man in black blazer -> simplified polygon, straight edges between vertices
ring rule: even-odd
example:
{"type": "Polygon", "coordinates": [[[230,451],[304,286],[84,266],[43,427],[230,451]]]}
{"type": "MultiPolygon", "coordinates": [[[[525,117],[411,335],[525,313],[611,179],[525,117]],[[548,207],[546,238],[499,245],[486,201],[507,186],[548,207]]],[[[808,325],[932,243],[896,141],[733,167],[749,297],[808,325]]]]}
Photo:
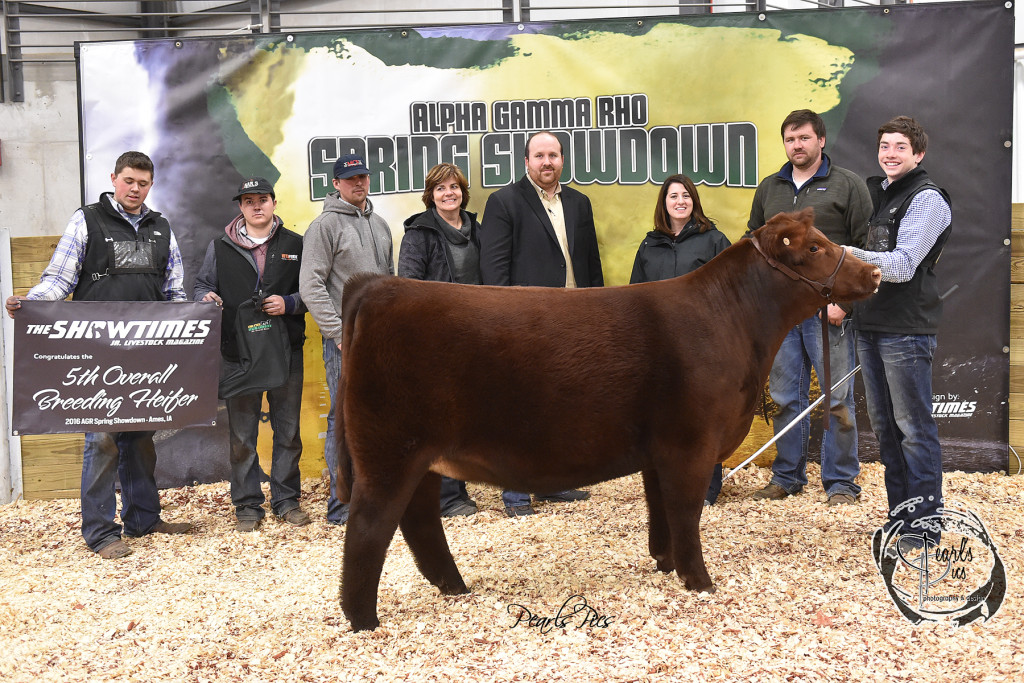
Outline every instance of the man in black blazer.
{"type": "MultiPolygon", "coordinates": [[[[564,161],[561,142],[554,134],[545,131],[533,134],[526,142],[527,175],[517,182],[494,193],[487,200],[480,230],[480,267],[483,285],[570,287],[603,286],[603,276],[590,199],[578,191],[559,183],[564,161]]],[[[502,495],[506,514],[511,517],[535,514],[527,492],[504,491],[502,495]]],[[[590,494],[585,491],[570,490],[547,496],[537,496],[537,501],[562,502],[588,499],[590,494]]]]}

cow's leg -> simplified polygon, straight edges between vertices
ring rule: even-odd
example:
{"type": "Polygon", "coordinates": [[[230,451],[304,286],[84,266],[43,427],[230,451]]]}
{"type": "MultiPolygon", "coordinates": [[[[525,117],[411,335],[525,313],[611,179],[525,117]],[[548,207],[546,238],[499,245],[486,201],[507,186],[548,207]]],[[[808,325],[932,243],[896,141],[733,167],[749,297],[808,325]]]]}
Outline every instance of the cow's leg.
{"type": "Polygon", "coordinates": [[[379,626],[376,610],[378,587],[387,549],[393,537],[407,500],[403,496],[370,495],[357,483],[353,488],[346,531],[342,572],[341,603],[343,612],[350,622],[353,631],[372,630],[379,626]]]}
{"type": "Polygon", "coordinates": [[[666,517],[658,475],[654,469],[642,471],[642,475],[649,514],[649,551],[656,564],[659,571],[670,572],[675,568],[673,562],[671,551],[671,542],[668,522],[666,517]]]}
{"type": "Polygon", "coordinates": [[[700,455],[690,452],[666,459],[666,464],[657,470],[671,542],[671,554],[675,568],[687,589],[714,592],[714,587],[703,560],[699,529],[699,523],[706,491],[710,481],[713,464],[698,466],[681,464],[699,462],[700,455]]]}
{"type": "Polygon", "coordinates": [[[439,588],[442,594],[451,595],[469,592],[452,557],[440,519],[440,475],[429,471],[420,482],[400,522],[401,531],[413,554],[417,567],[428,581],[439,588]]]}

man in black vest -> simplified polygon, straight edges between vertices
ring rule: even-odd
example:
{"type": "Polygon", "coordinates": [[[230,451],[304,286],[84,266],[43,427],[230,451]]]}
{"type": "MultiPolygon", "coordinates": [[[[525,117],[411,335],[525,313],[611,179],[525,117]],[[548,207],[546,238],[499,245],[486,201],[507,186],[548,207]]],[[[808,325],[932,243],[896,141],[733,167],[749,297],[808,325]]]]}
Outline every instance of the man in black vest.
{"type": "MultiPolygon", "coordinates": [[[[182,258],[167,220],[143,204],[152,186],[154,165],[147,155],[130,150],[118,158],[110,178],[115,192],[102,192],[99,201],[75,211],[39,283],[25,297],[11,296],[5,305],[12,318],[22,299],[55,301],[64,299],[73,292],[75,301],[147,301],[184,300],[182,258]]],[[[121,520],[125,536],[136,537],[154,533],[184,534],[192,528],[190,523],[169,523],[161,520],[159,495],[154,476],[156,457],[152,431],[86,433],[81,482],[82,534],[89,548],[105,559],[117,559],[133,552],[121,538],[122,526],[113,521],[116,510],[115,481],[120,479],[122,498],[121,520]]]]}
{"type": "MultiPolygon", "coordinates": [[[[236,334],[236,315],[240,304],[252,300],[265,314],[281,317],[291,346],[288,380],[281,386],[266,388],[273,439],[270,479],[271,509],[277,517],[292,525],[303,526],[311,520],[299,505],[301,482],[299,464],[302,448],[300,433],[300,414],[303,380],[304,305],[298,292],[302,237],[284,227],[280,218],[273,213],[277,203],[273,187],[265,178],[253,177],[243,181],[233,199],[239,203],[240,213],[228,223],[222,235],[210,243],[194,286],[193,300],[223,304],[221,347],[225,373],[230,373],[239,367],[239,346],[236,334]]],[[[230,432],[231,492],[239,532],[253,532],[259,527],[265,514],[262,506],[266,499],[261,488],[261,470],[256,448],[262,409],[264,389],[256,389],[225,398],[230,432]]],[[[257,362],[248,372],[261,373],[257,362]]]]}
{"type": "Polygon", "coordinates": [[[878,161],[886,176],[867,179],[874,206],[865,250],[847,247],[849,253],[881,269],[882,283],[877,294],[856,306],[857,347],[872,429],[878,439],[890,511],[886,529],[902,523],[901,532],[911,547],[938,543],[938,534],[913,523],[937,515],[942,503],[942,462],[936,423],[932,417],[932,363],[942,306],[934,269],[951,229],[951,206],[948,194],[934,184],[919,165],[925,155],[928,138],[923,128],[911,117],[899,116],[878,128],[878,161]]]}

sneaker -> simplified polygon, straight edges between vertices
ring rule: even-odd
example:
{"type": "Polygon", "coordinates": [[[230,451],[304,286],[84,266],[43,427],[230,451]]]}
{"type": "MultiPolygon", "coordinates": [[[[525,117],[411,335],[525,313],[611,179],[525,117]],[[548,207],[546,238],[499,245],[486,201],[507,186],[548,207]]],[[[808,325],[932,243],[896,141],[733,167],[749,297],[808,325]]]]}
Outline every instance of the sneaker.
{"type": "Polygon", "coordinates": [[[444,517],[470,516],[476,514],[478,510],[475,505],[470,505],[464,501],[460,500],[445,510],[441,511],[441,516],[444,517]]]}
{"type": "Polygon", "coordinates": [[[536,495],[535,500],[541,502],[569,502],[588,500],[592,496],[588,491],[580,490],[570,490],[548,495],[536,495]]]}
{"type": "Polygon", "coordinates": [[[770,483],[762,489],[754,493],[751,497],[755,499],[778,500],[788,497],[791,494],[781,487],[772,483],[770,483]]]}
{"type": "Polygon", "coordinates": [[[194,528],[192,524],[187,522],[175,523],[171,523],[160,520],[157,524],[149,533],[175,534],[184,534],[190,532],[194,528]]]}
{"type": "Polygon", "coordinates": [[[104,546],[96,552],[102,559],[118,559],[130,555],[133,551],[122,539],[118,539],[104,546]]]}
{"type": "Polygon", "coordinates": [[[236,522],[235,529],[237,532],[246,533],[254,532],[261,526],[262,520],[260,519],[240,519],[236,522]]]}
{"type": "Polygon", "coordinates": [[[835,493],[828,496],[826,504],[828,506],[851,505],[857,503],[857,498],[851,494],[845,493],[835,493]]]}
{"type": "Polygon", "coordinates": [[[518,506],[505,506],[505,514],[510,518],[534,515],[537,514],[530,504],[518,506]]]}
{"type": "Polygon", "coordinates": [[[309,524],[311,520],[307,513],[300,508],[297,507],[290,510],[280,517],[281,520],[289,524],[296,526],[304,526],[309,524]]]}

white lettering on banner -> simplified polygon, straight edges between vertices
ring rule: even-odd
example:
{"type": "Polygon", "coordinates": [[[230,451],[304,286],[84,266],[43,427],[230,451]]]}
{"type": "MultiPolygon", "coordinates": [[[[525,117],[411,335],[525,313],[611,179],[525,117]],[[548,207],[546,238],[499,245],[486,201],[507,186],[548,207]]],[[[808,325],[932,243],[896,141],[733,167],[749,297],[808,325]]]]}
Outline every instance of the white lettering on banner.
{"type": "Polygon", "coordinates": [[[165,413],[169,414],[179,407],[186,406],[198,399],[198,395],[185,393],[184,389],[180,388],[166,395],[159,390],[142,389],[129,394],[129,398],[134,402],[136,407],[159,408],[163,409],[165,413]]]}
{"type": "Polygon", "coordinates": [[[430,133],[481,133],[487,131],[486,103],[482,101],[470,102],[415,102],[410,105],[410,128],[413,134],[430,133]]]}
{"type": "Polygon", "coordinates": [[[210,320],[188,320],[85,321],[77,320],[58,320],[49,325],[28,325],[26,331],[30,335],[43,335],[50,339],[90,339],[97,338],[122,339],[132,338],[143,342],[152,340],[160,344],[165,340],[188,339],[205,339],[210,333],[210,320]]]}
{"type": "Polygon", "coordinates": [[[108,417],[114,415],[119,409],[122,403],[122,396],[108,396],[105,389],[101,389],[91,397],[73,397],[61,398],[59,391],[54,389],[46,389],[38,391],[33,395],[33,399],[41,410],[87,411],[92,410],[105,410],[108,417]]]}

